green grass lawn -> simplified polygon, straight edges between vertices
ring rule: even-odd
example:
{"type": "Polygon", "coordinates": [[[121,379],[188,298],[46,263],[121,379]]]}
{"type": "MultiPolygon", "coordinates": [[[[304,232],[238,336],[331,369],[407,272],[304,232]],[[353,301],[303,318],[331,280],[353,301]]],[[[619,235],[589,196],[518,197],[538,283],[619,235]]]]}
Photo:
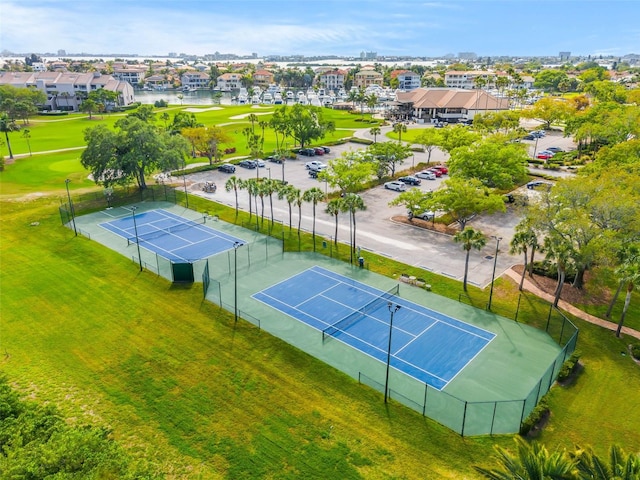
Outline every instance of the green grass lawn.
{"type": "MultiPolygon", "coordinates": [[[[242,321],[234,329],[233,316],[202,300],[201,286],[177,287],[147,271],[140,273],[130,260],[61,226],[57,208],[65,196],[64,179],[71,178],[70,188],[89,190],[92,184],[80,166],[78,150],[18,159],[0,174],[1,195],[0,292],[2,370],[18,388],[38,400],[55,402],[72,419],[112,427],[116,438],[135,454],[154,459],[160,471],[173,478],[477,478],[472,465],[491,465],[492,445],[512,446],[511,436],[464,438],[394,402],[386,408],[380,395],[323,363],[242,321]]],[[[640,367],[625,353],[630,338],[618,339],[609,331],[576,320],[580,330],[578,345],[585,368],[570,387],[554,387],[548,397],[553,414],[540,439],[549,448],[591,445],[603,456],[613,442],[631,451],[640,444],[640,367]]],[[[493,310],[510,317],[518,304],[517,284],[500,278],[493,293],[493,310]]],[[[544,328],[547,306],[531,296],[522,297],[519,320],[544,328]]],[[[370,269],[391,276],[411,272],[411,267],[372,254],[368,256],[370,269]]],[[[458,300],[462,284],[421,271],[436,293],[458,300]]],[[[74,133],[67,143],[51,140],[51,145],[73,146],[88,122],[79,117],[66,123],[74,133]]],[[[233,209],[193,198],[193,206],[233,219],[233,209]]],[[[483,308],[488,293],[470,286],[467,302],[483,308]]],[[[587,288],[613,287],[607,275],[594,272],[587,288]]],[[[43,138],[64,134],[61,122],[43,124],[43,138]]],[[[635,291],[627,324],[637,326],[640,322],[635,291]]],[[[243,106],[226,114],[222,119],[252,110],[243,106]]],[[[350,115],[343,125],[358,124],[350,115]]],[[[623,304],[620,297],[613,318],[623,304]]],[[[596,312],[606,307],[587,306],[596,312]]]]}

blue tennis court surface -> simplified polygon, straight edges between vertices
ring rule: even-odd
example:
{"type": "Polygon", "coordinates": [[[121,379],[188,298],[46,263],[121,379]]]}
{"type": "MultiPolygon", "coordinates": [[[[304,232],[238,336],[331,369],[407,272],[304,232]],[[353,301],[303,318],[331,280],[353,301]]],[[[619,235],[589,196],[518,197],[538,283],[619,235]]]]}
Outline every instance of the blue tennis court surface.
{"type": "Polygon", "coordinates": [[[99,224],[100,226],[128,240],[130,244],[136,244],[136,236],[141,246],[158,254],[163,257],[175,262],[191,262],[202,259],[232,248],[235,242],[245,244],[242,240],[204,225],[204,217],[199,221],[192,221],[163,209],[159,209],[135,214],[135,223],[132,215],[120,218],[116,220],[99,224]]]}
{"type": "Polygon", "coordinates": [[[494,338],[495,334],[341,275],[320,267],[315,266],[253,295],[254,298],[322,332],[326,339],[337,339],[385,363],[387,359],[390,313],[388,305],[389,301],[402,307],[394,314],[390,366],[441,390],[494,338]]]}

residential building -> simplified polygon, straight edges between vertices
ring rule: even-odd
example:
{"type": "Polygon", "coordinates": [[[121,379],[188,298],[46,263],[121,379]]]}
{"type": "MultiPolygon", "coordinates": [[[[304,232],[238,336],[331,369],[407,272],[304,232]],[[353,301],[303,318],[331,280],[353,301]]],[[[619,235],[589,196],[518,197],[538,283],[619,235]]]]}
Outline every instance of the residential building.
{"type": "Polygon", "coordinates": [[[125,81],[129,83],[134,86],[144,83],[145,74],[147,70],[144,68],[114,68],[113,77],[121,81],[125,81]]]}
{"type": "Polygon", "coordinates": [[[390,73],[390,78],[397,78],[398,82],[398,89],[405,91],[413,90],[421,86],[421,82],[420,75],[412,71],[408,70],[395,70],[390,73]]]}
{"type": "Polygon", "coordinates": [[[274,83],[274,73],[264,69],[260,69],[255,71],[253,75],[253,85],[259,87],[264,90],[274,83]]]}
{"type": "Polygon", "coordinates": [[[90,92],[102,89],[117,92],[118,96],[114,106],[129,105],[135,101],[133,87],[128,83],[119,80],[110,75],[102,75],[98,72],[82,73],[42,72],[0,72],[0,85],[7,84],[20,88],[36,88],[44,92],[47,97],[44,109],[53,110],[78,111],[80,105],[87,97],[90,92]]]}
{"type": "Polygon", "coordinates": [[[472,120],[476,114],[490,111],[509,110],[508,99],[498,98],[483,90],[452,89],[446,88],[420,88],[407,92],[398,92],[396,96],[397,107],[389,113],[392,117],[402,120],[413,120],[419,123],[456,122],[472,120]]]}
{"type": "Polygon", "coordinates": [[[238,73],[224,73],[217,78],[217,89],[221,91],[229,91],[239,89],[242,87],[242,74],[238,73]]]}
{"type": "Polygon", "coordinates": [[[347,72],[343,70],[336,69],[323,72],[317,77],[317,81],[319,85],[323,86],[327,90],[339,91],[340,89],[344,89],[345,81],[347,76],[347,72]]]}
{"type": "Polygon", "coordinates": [[[194,89],[205,89],[209,88],[210,82],[210,77],[208,73],[197,71],[193,72],[188,72],[184,73],[181,77],[181,83],[183,88],[194,89]]]}
{"type": "Polygon", "coordinates": [[[355,73],[354,78],[354,86],[358,88],[365,88],[373,84],[383,86],[383,75],[380,73],[372,69],[365,68],[355,73]]]}

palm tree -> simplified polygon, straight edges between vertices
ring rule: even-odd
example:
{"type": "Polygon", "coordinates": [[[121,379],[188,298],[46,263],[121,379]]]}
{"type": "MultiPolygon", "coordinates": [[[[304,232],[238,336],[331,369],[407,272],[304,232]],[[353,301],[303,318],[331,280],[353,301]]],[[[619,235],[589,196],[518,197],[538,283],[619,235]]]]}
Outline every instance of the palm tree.
{"type": "Polygon", "coordinates": [[[521,280],[519,286],[519,290],[522,291],[525,276],[528,269],[528,240],[526,232],[516,232],[514,235],[510,244],[510,254],[524,254],[524,263],[522,275],[521,280]]]}
{"type": "Polygon", "coordinates": [[[578,475],[580,479],[601,480],[607,480],[611,479],[624,480],[637,480],[640,476],[640,456],[632,453],[627,454],[618,446],[614,445],[610,447],[609,456],[609,463],[607,464],[606,460],[599,458],[590,447],[583,449],[577,446],[575,452],[569,452],[569,457],[577,463],[578,475]]]}
{"type": "Polygon", "coordinates": [[[287,184],[278,189],[278,199],[283,200],[281,199],[286,199],[288,204],[289,212],[289,229],[292,230],[292,205],[295,199],[294,192],[295,188],[293,185],[287,184]]]}
{"type": "Polygon", "coordinates": [[[493,480],[548,480],[576,479],[576,461],[569,458],[562,452],[558,451],[551,453],[541,444],[535,442],[530,444],[520,437],[514,437],[517,445],[517,453],[513,454],[504,448],[496,446],[498,468],[492,469],[487,469],[480,467],[473,467],[486,478],[493,480]]]}
{"type": "MultiPolygon", "coordinates": [[[[238,190],[243,188],[243,180],[233,175],[225,182],[225,191],[229,192],[234,189],[235,197],[235,201],[236,219],[237,219],[239,212],[238,190]]],[[[251,208],[251,201],[250,206],[251,208]]]]}
{"type": "Polygon", "coordinates": [[[557,308],[563,287],[565,282],[567,267],[571,257],[571,245],[563,238],[558,235],[548,235],[544,241],[544,247],[548,259],[555,260],[557,268],[558,281],[554,295],[554,299],[553,306],[557,308]]]}
{"type": "Polygon", "coordinates": [[[624,322],[625,317],[630,303],[632,292],[636,283],[640,282],[640,245],[633,245],[627,248],[627,254],[624,262],[617,268],[615,272],[621,282],[626,283],[627,287],[625,300],[623,308],[616,332],[616,335],[619,339],[624,322]]]}
{"type": "Polygon", "coordinates": [[[463,288],[466,293],[467,291],[468,265],[471,248],[472,249],[481,250],[486,244],[486,238],[482,232],[474,230],[475,229],[469,227],[457,233],[454,237],[454,242],[462,244],[463,248],[466,252],[465,266],[463,282],[463,288]]]}
{"type": "MultiPolygon", "coordinates": [[[[261,226],[263,225],[264,221],[264,198],[267,193],[264,182],[262,181],[255,181],[256,190],[255,191],[257,196],[256,201],[258,196],[259,197],[261,202],[261,226]]],[[[256,206],[256,213],[257,211],[257,204],[256,206]]]]}
{"type": "Polygon", "coordinates": [[[355,253],[356,239],[356,211],[362,211],[366,210],[366,206],[360,195],[352,193],[347,193],[342,200],[342,210],[350,213],[350,231],[351,230],[350,236],[351,253],[350,254],[351,262],[353,262],[353,257],[355,253]]]}
{"type": "Polygon", "coordinates": [[[335,228],[334,243],[337,247],[338,223],[338,218],[339,214],[342,210],[342,198],[336,198],[329,201],[324,212],[335,217],[335,228]]]}
{"type": "Polygon", "coordinates": [[[324,192],[320,189],[316,187],[313,187],[303,193],[303,199],[304,201],[312,203],[313,209],[313,225],[312,229],[313,249],[315,252],[315,235],[316,213],[316,207],[317,203],[323,200],[324,196],[324,192]]]}
{"type": "Polygon", "coordinates": [[[298,225],[297,229],[298,233],[298,237],[300,237],[301,229],[302,209],[302,205],[304,201],[302,193],[300,189],[295,188],[291,193],[291,197],[294,203],[298,208],[298,225]]]}
{"type": "Polygon", "coordinates": [[[23,131],[22,135],[25,140],[26,140],[30,156],[32,156],[32,152],[30,144],[30,139],[31,137],[30,130],[25,128],[23,131]]]}
{"type": "Polygon", "coordinates": [[[10,159],[14,158],[11,147],[9,138],[8,133],[19,130],[18,124],[16,125],[15,121],[9,118],[8,114],[2,113],[0,116],[0,132],[3,132],[5,135],[6,142],[8,149],[10,159]]]}
{"type": "Polygon", "coordinates": [[[381,132],[381,131],[380,127],[376,126],[377,127],[372,127],[369,131],[370,134],[373,135],[374,139],[374,143],[376,143],[377,137],[381,132]]]}
{"type": "Polygon", "coordinates": [[[393,124],[393,132],[398,134],[399,142],[402,142],[402,133],[407,131],[407,129],[406,125],[400,122],[393,124]]]}
{"type": "Polygon", "coordinates": [[[261,181],[265,194],[269,197],[270,207],[271,226],[273,226],[274,219],[273,204],[273,193],[277,192],[279,184],[280,183],[276,181],[268,178],[261,181]]]}

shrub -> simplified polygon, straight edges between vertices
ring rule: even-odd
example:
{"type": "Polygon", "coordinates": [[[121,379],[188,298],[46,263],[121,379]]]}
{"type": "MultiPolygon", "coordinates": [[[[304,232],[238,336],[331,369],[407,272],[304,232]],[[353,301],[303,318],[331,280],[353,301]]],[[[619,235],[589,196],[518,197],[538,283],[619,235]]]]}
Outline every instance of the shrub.
{"type": "Polygon", "coordinates": [[[367,145],[373,144],[373,141],[368,139],[364,139],[353,137],[350,141],[354,143],[362,144],[367,145]]]}
{"type": "MultiPolygon", "coordinates": [[[[557,279],[558,277],[557,265],[556,264],[545,259],[544,261],[535,261],[533,267],[533,273],[535,274],[544,276],[553,279],[557,279]]],[[[565,279],[565,283],[573,282],[575,278],[576,272],[574,268],[569,268],[566,272],[565,279]]]]}
{"type": "Polygon", "coordinates": [[[640,360],[640,343],[639,343],[637,344],[632,345],[631,349],[631,353],[634,359],[640,360]]]}
{"type": "Polygon", "coordinates": [[[167,107],[168,106],[168,102],[166,100],[162,99],[154,102],[154,106],[157,108],[167,107]]]}
{"type": "Polygon", "coordinates": [[[538,404],[532,411],[528,417],[522,422],[520,429],[520,436],[526,436],[549,414],[550,410],[545,397],[543,397],[538,404]]]}
{"type": "Polygon", "coordinates": [[[574,371],[577,364],[580,358],[580,353],[576,351],[564,362],[558,374],[557,381],[562,382],[566,380],[574,371]]]}

